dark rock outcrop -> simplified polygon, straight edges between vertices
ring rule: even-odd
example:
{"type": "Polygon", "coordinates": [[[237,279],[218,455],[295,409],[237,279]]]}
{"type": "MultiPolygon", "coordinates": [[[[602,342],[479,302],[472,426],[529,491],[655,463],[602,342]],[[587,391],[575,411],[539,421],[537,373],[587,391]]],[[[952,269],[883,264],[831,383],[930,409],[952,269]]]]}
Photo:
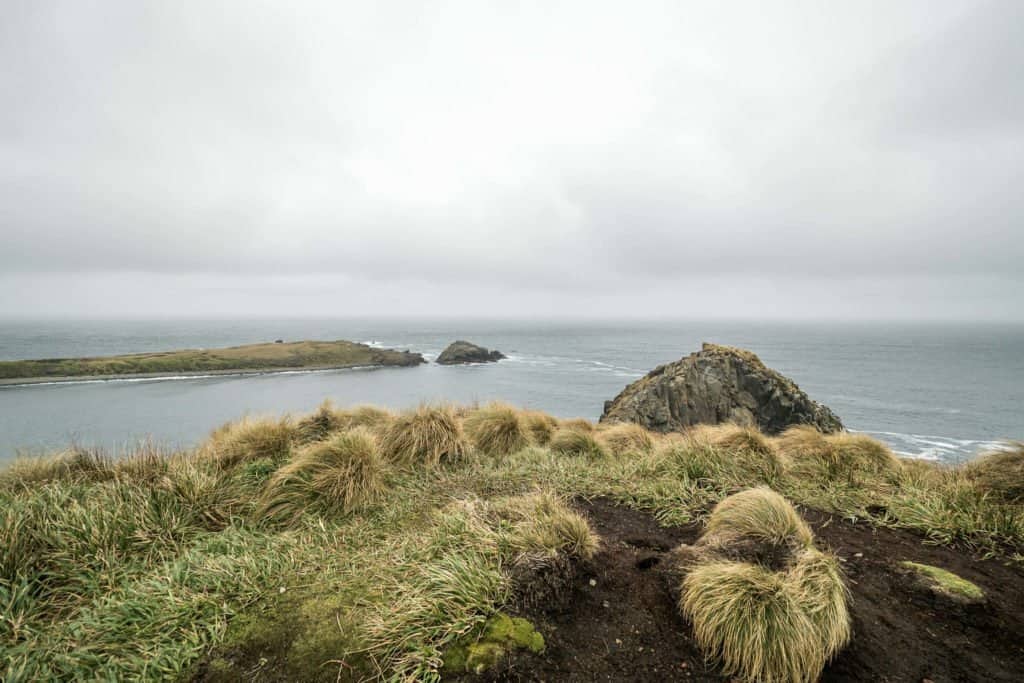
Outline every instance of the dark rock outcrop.
{"type": "Polygon", "coordinates": [[[474,363],[495,362],[506,357],[500,351],[487,349],[463,340],[458,340],[449,345],[438,357],[436,362],[440,364],[457,364],[474,363]]]}
{"type": "Polygon", "coordinates": [[[678,431],[695,424],[731,422],[745,426],[755,426],[767,434],[776,434],[793,425],[807,424],[827,433],[841,431],[843,427],[838,417],[828,408],[812,400],[791,380],[764,365],[754,353],[742,349],[705,343],[701,350],[677,361],[660,366],[627,387],[613,400],[606,402],[601,421],[634,422],[658,432],[678,431]]]}

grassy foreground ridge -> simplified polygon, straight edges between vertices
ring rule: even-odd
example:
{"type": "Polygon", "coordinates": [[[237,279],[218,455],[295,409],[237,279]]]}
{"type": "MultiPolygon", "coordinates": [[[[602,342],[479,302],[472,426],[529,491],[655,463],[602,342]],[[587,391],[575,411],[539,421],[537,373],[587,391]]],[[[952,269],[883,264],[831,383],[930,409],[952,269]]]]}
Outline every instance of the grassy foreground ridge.
{"type": "Polygon", "coordinates": [[[171,454],[143,447],[119,460],[81,449],[14,463],[0,474],[0,679],[9,682],[43,680],[432,680],[483,670],[504,658],[544,650],[544,635],[519,616],[527,606],[556,601],[575,571],[602,551],[602,539],[574,506],[577,501],[599,496],[654,515],[664,524],[705,523],[705,533],[680,566],[679,605],[696,641],[723,673],[745,680],[812,680],[850,638],[845,581],[833,555],[820,548],[793,503],[879,526],[912,529],[923,541],[995,556],[1013,564],[1024,561],[1024,504],[1017,479],[1004,477],[1007,466],[1024,461],[1024,448],[953,470],[895,457],[885,446],[864,436],[844,433],[828,436],[798,426],[773,439],[735,425],[699,426],[683,434],[655,435],[634,425],[596,425],[499,404],[472,407],[429,405],[398,414],[370,406],[341,410],[327,403],[310,416],[246,419],[222,426],[196,449],[171,454]]]}
{"type": "Polygon", "coordinates": [[[0,361],[0,380],[66,377],[108,377],[170,373],[221,372],[244,370],[263,370],[309,368],[334,368],[376,365],[414,365],[424,361],[420,355],[378,348],[352,342],[339,340],[335,341],[307,341],[253,344],[219,349],[199,349],[133,354],[104,357],[0,361]]]}

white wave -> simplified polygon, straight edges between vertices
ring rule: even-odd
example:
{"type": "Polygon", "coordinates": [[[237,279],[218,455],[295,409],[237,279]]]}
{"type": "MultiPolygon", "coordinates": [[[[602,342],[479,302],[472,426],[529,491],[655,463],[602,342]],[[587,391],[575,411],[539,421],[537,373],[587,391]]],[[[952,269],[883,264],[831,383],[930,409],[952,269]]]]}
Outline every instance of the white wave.
{"type": "Polygon", "coordinates": [[[379,366],[368,365],[339,368],[329,368],[282,370],[246,371],[206,374],[198,374],[113,378],[56,380],[0,385],[0,390],[6,389],[68,385],[122,383],[132,383],[182,381],[203,379],[251,377],[270,375],[297,375],[351,371],[357,370],[375,369],[379,366]]]}

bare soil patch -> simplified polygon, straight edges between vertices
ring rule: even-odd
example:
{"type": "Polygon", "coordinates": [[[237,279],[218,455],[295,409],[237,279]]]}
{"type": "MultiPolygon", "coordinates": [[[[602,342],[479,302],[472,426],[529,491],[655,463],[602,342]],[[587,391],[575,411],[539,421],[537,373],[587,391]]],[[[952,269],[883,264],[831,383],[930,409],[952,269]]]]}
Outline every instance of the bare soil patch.
{"type": "MultiPolygon", "coordinates": [[[[1024,570],[999,559],[983,560],[950,548],[927,546],[917,534],[852,522],[813,510],[801,509],[822,547],[830,548],[842,559],[852,597],[853,641],[823,672],[822,681],[842,682],[863,681],[898,682],[1021,681],[1024,673],[1024,570]],[[927,591],[898,564],[904,559],[943,567],[981,586],[988,596],[983,605],[962,606],[927,591]]],[[[663,528],[649,515],[599,500],[578,503],[604,540],[604,548],[578,576],[562,604],[533,607],[522,615],[532,620],[546,638],[547,650],[541,655],[517,655],[478,680],[501,681],[727,681],[706,661],[689,636],[689,628],[677,611],[670,586],[670,573],[660,570],[669,551],[680,543],[692,543],[702,534],[700,525],[663,528]]]]}

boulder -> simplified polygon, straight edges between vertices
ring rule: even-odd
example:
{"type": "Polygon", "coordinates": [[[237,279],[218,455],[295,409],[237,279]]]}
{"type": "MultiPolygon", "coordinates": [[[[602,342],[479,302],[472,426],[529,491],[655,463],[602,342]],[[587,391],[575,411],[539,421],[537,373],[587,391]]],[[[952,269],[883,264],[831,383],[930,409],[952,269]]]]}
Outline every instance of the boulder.
{"type": "Polygon", "coordinates": [[[488,349],[463,340],[458,340],[449,345],[438,357],[436,362],[440,364],[457,364],[474,363],[495,362],[506,357],[500,351],[488,349]]]}
{"type": "Polygon", "coordinates": [[[662,432],[678,431],[699,423],[714,424],[728,422],[755,427],[768,434],[777,434],[794,425],[808,424],[826,433],[844,430],[841,421],[830,409],[810,399],[792,380],[766,367],[754,353],[742,349],[705,343],[700,351],[674,362],[657,367],[644,377],[629,385],[613,400],[606,401],[601,422],[636,422],[651,430],[662,432]]]}

